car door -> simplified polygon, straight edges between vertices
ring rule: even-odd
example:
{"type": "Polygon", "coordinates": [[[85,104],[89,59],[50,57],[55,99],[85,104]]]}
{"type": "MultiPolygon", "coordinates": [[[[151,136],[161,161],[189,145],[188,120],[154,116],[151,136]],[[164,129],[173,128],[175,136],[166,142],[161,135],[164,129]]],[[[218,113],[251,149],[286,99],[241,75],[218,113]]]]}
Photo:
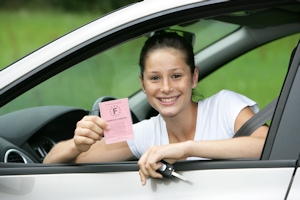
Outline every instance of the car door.
{"type": "Polygon", "coordinates": [[[299,173],[300,167],[300,163],[298,159],[297,165],[297,169],[295,170],[295,174],[291,184],[291,186],[288,196],[288,198],[286,199],[290,200],[294,200],[299,199],[300,193],[300,171],[299,173]]]}
{"type": "Polygon", "coordinates": [[[174,168],[181,174],[186,177],[188,181],[182,181],[176,178],[152,179],[147,179],[146,187],[141,185],[138,174],[138,168],[136,162],[116,163],[105,163],[78,165],[69,165],[45,166],[29,165],[26,167],[21,167],[16,164],[3,166],[1,163],[0,175],[0,193],[1,199],[93,199],[97,198],[112,199],[200,199],[284,199],[291,179],[294,172],[295,162],[290,160],[264,161],[248,161],[193,161],[177,163],[174,168]]]}
{"type": "MultiPolygon", "coordinates": [[[[52,165],[34,164],[0,163],[0,199],[94,199],[98,198],[117,199],[184,199],[188,197],[192,199],[283,199],[295,195],[298,187],[299,173],[293,178],[299,153],[299,137],[296,133],[300,129],[296,119],[299,119],[299,93],[297,89],[299,78],[297,67],[299,55],[298,51],[281,93],[261,160],[246,159],[242,160],[208,160],[179,162],[175,164],[176,171],[186,177],[188,181],[182,181],[176,178],[148,179],[146,186],[141,186],[138,174],[138,167],[136,161],[108,163],[71,164],[62,164],[52,165]]],[[[7,98],[1,101],[8,101],[37,82],[47,78],[77,62],[108,47],[130,38],[127,34],[130,28],[126,27],[122,30],[116,31],[109,37],[114,38],[105,43],[100,38],[96,43],[80,44],[85,48],[72,50],[62,58],[55,58],[37,72],[32,72],[33,76],[27,75],[28,80],[21,80],[27,87],[14,89],[15,85],[10,87],[15,90],[7,91],[7,98]]],[[[215,13],[223,6],[218,4],[209,6],[211,2],[203,2],[207,7],[200,8],[190,6],[187,10],[181,12],[167,13],[166,17],[154,18],[147,23],[139,25],[137,31],[130,36],[135,36],[153,28],[160,28],[169,24],[168,20],[186,14],[186,18],[178,21],[193,20],[191,11],[197,11],[205,13],[206,8],[215,13]]],[[[233,8],[224,3],[224,9],[233,10],[242,5],[235,1],[227,3],[234,6],[233,8]]]]}

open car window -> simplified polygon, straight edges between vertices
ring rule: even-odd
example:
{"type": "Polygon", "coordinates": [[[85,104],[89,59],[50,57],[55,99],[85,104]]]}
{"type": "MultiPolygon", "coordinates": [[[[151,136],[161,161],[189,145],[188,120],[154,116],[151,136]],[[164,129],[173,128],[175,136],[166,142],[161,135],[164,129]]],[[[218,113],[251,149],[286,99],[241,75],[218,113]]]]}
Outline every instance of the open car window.
{"type": "Polygon", "coordinates": [[[90,58],[64,71],[49,79],[12,101],[1,109],[1,114],[35,106],[64,105],[77,107],[89,110],[96,99],[106,95],[118,97],[128,97],[140,89],[138,74],[139,74],[138,59],[140,48],[145,40],[145,36],[137,39],[130,41],[108,50],[90,58]]]}

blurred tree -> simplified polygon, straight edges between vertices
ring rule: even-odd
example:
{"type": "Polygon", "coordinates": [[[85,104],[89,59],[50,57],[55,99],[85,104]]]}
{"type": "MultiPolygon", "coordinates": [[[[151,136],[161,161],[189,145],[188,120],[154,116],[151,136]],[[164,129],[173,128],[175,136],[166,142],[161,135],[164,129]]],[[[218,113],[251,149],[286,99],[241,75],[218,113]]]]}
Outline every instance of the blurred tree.
{"type": "Polygon", "coordinates": [[[86,1],[78,0],[46,0],[48,1],[42,0],[25,0],[27,1],[21,0],[0,0],[1,9],[11,10],[16,9],[37,9],[41,10],[48,9],[57,9],[65,11],[76,12],[97,12],[106,13],[119,8],[139,1],[140,0],[84,0],[86,1]]]}

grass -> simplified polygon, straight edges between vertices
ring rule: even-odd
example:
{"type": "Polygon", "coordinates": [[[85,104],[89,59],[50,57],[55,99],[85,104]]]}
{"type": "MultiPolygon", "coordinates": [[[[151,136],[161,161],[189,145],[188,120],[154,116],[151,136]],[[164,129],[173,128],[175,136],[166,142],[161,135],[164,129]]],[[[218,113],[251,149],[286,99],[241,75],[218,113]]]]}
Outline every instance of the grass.
{"type": "Polygon", "coordinates": [[[13,62],[21,58],[31,52],[44,45],[84,24],[99,17],[100,15],[86,13],[80,14],[68,13],[49,11],[35,11],[33,12],[24,10],[16,11],[9,11],[1,10],[0,15],[0,22],[1,26],[0,37],[0,70],[13,62]]]}

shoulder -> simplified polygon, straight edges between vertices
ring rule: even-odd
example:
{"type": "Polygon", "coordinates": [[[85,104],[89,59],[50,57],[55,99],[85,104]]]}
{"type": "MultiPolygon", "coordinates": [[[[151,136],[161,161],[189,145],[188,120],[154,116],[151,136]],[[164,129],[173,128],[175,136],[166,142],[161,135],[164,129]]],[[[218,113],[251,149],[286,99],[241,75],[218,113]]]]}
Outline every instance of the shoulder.
{"type": "Polygon", "coordinates": [[[198,102],[198,106],[202,108],[201,109],[205,110],[209,113],[213,112],[217,113],[222,116],[227,117],[233,117],[233,119],[235,119],[240,111],[244,108],[248,106],[256,114],[259,110],[257,103],[251,99],[243,95],[233,91],[227,90],[222,90],[208,98],[198,102]]]}
{"type": "MultiPolygon", "coordinates": [[[[249,106],[253,106],[257,103],[256,102],[245,96],[236,92],[228,90],[222,90],[212,96],[207,98],[203,100],[203,102],[217,104],[235,105],[235,103],[239,102],[243,102],[249,105],[249,106]]],[[[201,102],[200,100],[199,102],[201,102]]]]}
{"type": "Polygon", "coordinates": [[[254,113],[258,112],[258,107],[256,102],[245,96],[236,92],[228,90],[221,90],[221,91],[208,98],[203,100],[203,102],[199,102],[199,106],[201,106],[200,110],[207,115],[209,119],[219,126],[216,127],[224,127],[221,129],[227,131],[223,133],[228,137],[233,136],[234,132],[234,128],[235,122],[239,113],[240,113],[242,109],[248,106],[254,113]]]}
{"type": "Polygon", "coordinates": [[[251,99],[244,95],[232,91],[226,90],[221,90],[219,95],[221,100],[220,101],[220,106],[223,110],[219,113],[223,113],[224,120],[227,122],[231,129],[232,130],[234,131],[234,125],[237,118],[239,114],[245,107],[249,107],[256,114],[259,110],[257,103],[251,99]]]}
{"type": "Polygon", "coordinates": [[[202,105],[206,107],[207,106],[214,106],[214,107],[225,102],[229,99],[231,99],[236,98],[237,94],[237,93],[234,92],[229,90],[222,90],[217,93],[209,97],[199,101],[198,104],[200,106],[202,105]]]}
{"type": "Polygon", "coordinates": [[[257,102],[242,94],[235,92],[227,90],[223,90],[219,93],[222,93],[221,96],[222,99],[224,104],[229,105],[238,109],[239,110],[243,109],[244,107],[249,106],[254,113],[257,113],[259,110],[257,102]]]}
{"type": "Polygon", "coordinates": [[[222,100],[230,98],[238,98],[241,94],[228,90],[222,90],[220,91],[211,97],[211,98],[219,100],[222,100]]]}

